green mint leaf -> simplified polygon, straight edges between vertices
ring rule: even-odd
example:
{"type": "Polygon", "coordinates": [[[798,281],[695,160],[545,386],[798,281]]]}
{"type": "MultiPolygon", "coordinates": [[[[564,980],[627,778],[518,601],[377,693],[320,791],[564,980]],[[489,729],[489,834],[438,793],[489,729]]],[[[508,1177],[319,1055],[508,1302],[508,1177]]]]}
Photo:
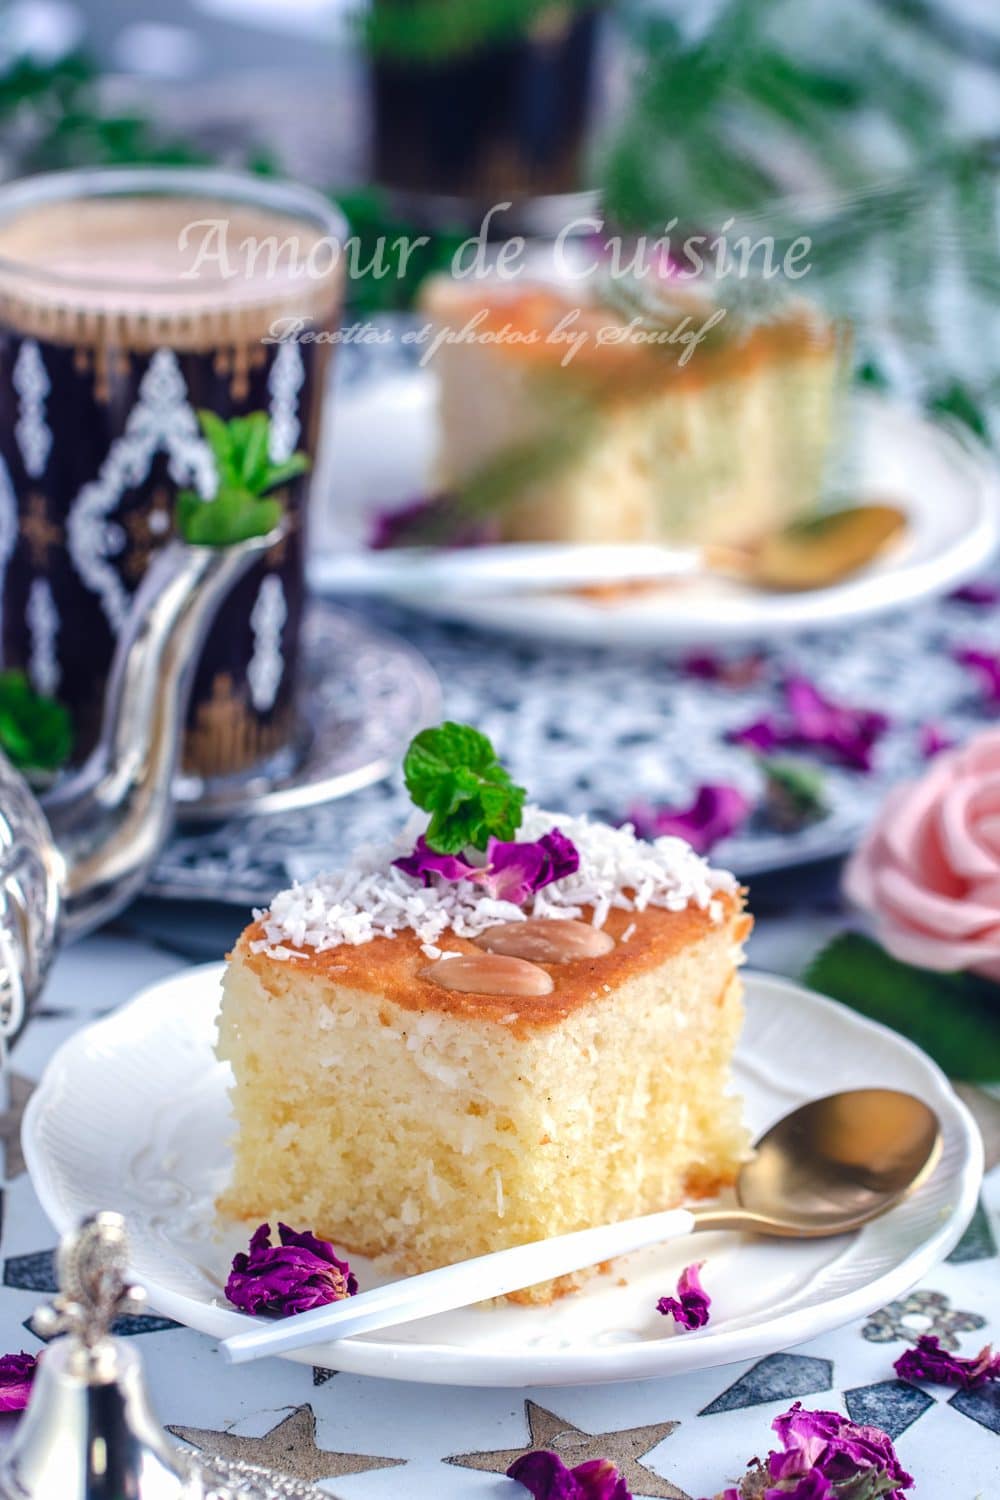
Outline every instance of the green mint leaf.
{"type": "Polygon", "coordinates": [[[490,740],[474,728],[449,721],[435,728],[423,731],[412,740],[404,760],[404,782],[414,803],[432,815],[425,837],[430,847],[440,853],[455,853],[469,846],[485,850],[490,837],[510,841],[520,824],[526,792],[514,783],[498,760],[490,740]]]}
{"type": "Polygon", "coordinates": [[[792,831],[819,820],[827,814],[828,808],[825,792],[825,776],[818,767],[796,758],[757,756],[757,762],[765,780],[763,807],[766,818],[772,827],[784,831],[792,831]]]}
{"type": "Polygon", "coordinates": [[[267,533],[277,525],[284,510],[277,498],[264,499],[265,494],[308,470],[310,462],[306,454],[298,451],[276,465],[270,462],[270,425],[267,413],[259,411],[224,421],[214,413],[204,409],[198,413],[201,427],[215,460],[218,482],[215,498],[207,501],[191,489],[179,492],[175,505],[175,530],[187,542],[200,545],[225,546],[267,533]]]}
{"type": "Polygon", "coordinates": [[[15,767],[26,772],[51,772],[60,768],[70,756],[73,740],[72,725],[67,709],[55,700],[36,693],[24,673],[17,671],[0,672],[0,746],[15,767]]]}
{"type": "Polygon", "coordinates": [[[253,493],[261,494],[265,474],[268,468],[269,422],[265,413],[259,412],[245,419],[242,435],[240,459],[240,476],[245,487],[253,493]]]}
{"type": "Polygon", "coordinates": [[[266,412],[259,411],[224,421],[208,409],[198,412],[201,428],[214,457],[218,478],[218,491],[238,490],[259,498],[272,489],[307,471],[311,464],[308,456],[300,450],[275,465],[270,462],[270,422],[266,412]]]}
{"type": "Polygon", "coordinates": [[[836,937],[813,961],[805,973],[804,983],[895,1029],[921,1046],[952,1078],[981,1083],[1000,1081],[1000,985],[970,974],[941,973],[919,969],[891,957],[873,939],[850,932],[836,937]]]}
{"type": "Polygon", "coordinates": [[[237,483],[238,474],[234,461],[233,449],[234,443],[232,424],[225,422],[210,410],[204,409],[198,411],[198,420],[213,456],[217,470],[219,486],[237,483]]]}
{"type": "Polygon", "coordinates": [[[277,499],[261,499],[244,490],[221,489],[214,500],[205,500],[193,491],[181,491],[178,496],[175,511],[175,530],[184,540],[194,545],[225,546],[266,534],[277,526],[283,513],[283,507],[277,499]]]}
{"type": "Polygon", "coordinates": [[[305,453],[297,452],[281,463],[274,465],[268,464],[261,480],[259,493],[263,494],[307,472],[310,467],[310,460],[305,453]]]}

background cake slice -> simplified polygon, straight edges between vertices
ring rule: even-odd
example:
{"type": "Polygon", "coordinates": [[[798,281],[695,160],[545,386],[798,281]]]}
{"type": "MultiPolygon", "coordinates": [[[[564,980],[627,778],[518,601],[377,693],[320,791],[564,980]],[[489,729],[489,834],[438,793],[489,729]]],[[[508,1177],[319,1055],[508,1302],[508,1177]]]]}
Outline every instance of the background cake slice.
{"type": "MultiPolygon", "coordinates": [[[[678,839],[639,842],[630,831],[577,820],[557,820],[579,854],[579,869],[519,906],[487,895],[472,882],[421,884],[386,860],[287,891],[240,937],[225,977],[218,1049],[234,1070],[235,1169],[222,1211],[254,1222],[282,1217],[401,1272],[414,1272],[503,1247],[670,1206],[731,1183],[747,1145],[738,1100],[728,1090],[729,1066],[743,1014],[737,968],[750,921],[733,878],[712,870],[678,839]],[[440,953],[482,959],[488,928],[530,917],[554,923],[579,918],[609,935],[609,952],[539,965],[548,993],[467,992],[442,985],[440,953]]],[[[552,816],[529,809],[521,837],[537,840],[555,826],[552,816]]],[[[551,1283],[522,1296],[543,1300],[554,1293],[551,1283]]]]}
{"type": "MultiPolygon", "coordinates": [[[[440,437],[435,480],[443,493],[464,497],[475,512],[485,503],[490,521],[504,541],[747,543],[813,511],[818,504],[845,372],[842,332],[800,298],[749,326],[727,313],[692,350],[678,344],[649,344],[616,309],[589,301],[579,290],[523,282],[458,282],[441,276],[426,284],[422,301],[439,340],[446,329],[454,335],[436,346],[431,365],[439,380],[440,437]]],[[[664,332],[697,333],[720,308],[715,302],[684,287],[662,315],[664,332]]]]}

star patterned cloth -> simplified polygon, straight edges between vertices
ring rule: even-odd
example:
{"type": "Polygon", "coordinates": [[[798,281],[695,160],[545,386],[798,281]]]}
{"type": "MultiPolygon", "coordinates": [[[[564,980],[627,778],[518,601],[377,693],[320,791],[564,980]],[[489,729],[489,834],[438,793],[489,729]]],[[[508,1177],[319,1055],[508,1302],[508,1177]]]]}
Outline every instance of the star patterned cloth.
{"type": "MultiPolygon", "coordinates": [[[[757,1360],[665,1379],[600,1386],[531,1390],[455,1389],[368,1379],[276,1359],[241,1367],[225,1366],[213,1341],[151,1312],[122,1326],[143,1357],[155,1409],[177,1438],[202,1451],[283,1470],[348,1500],[523,1500],[524,1490],[502,1476],[512,1460],[535,1446],[553,1447],[569,1465],[607,1456],[620,1468],[637,1500],[690,1500],[716,1493],[737,1477],[750,1457],[768,1450],[771,1420],[797,1399],[808,1407],[834,1409],[887,1430],[926,1500],[953,1496],[957,1464],[962,1476],[961,1500],[994,1500],[1000,1461],[1000,1389],[995,1384],[968,1393],[896,1380],[891,1364],[923,1333],[933,1333],[969,1356],[990,1339],[1000,1344],[1000,1171],[986,1180],[982,1205],[957,1249],[911,1293],[847,1327],[792,1350],[777,1350],[757,1360]]],[[[157,913],[158,945],[119,933],[94,936],[59,957],[45,997],[45,1014],[34,1019],[12,1054],[18,1111],[55,1048],[75,1029],[176,969],[182,960],[162,947],[166,927],[187,943],[191,912],[157,913]]],[[[41,1349],[28,1324],[31,1312],[53,1290],[53,1233],[7,1132],[0,1298],[0,1352],[41,1349]]],[[[774,936],[752,956],[760,966],[780,967],[781,953],[816,946],[800,926],[779,935],[772,914],[761,925],[774,936]]],[[[221,952],[240,918],[231,913],[217,944],[221,952]]],[[[15,1418],[0,1421],[0,1443],[8,1440],[15,1418]]]]}

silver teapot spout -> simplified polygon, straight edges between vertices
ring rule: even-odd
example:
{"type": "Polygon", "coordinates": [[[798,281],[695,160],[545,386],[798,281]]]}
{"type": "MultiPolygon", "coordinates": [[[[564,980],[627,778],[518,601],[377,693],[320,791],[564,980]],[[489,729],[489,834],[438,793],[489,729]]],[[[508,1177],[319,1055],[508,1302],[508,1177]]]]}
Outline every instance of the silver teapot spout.
{"type": "Polygon", "coordinates": [[[280,539],[282,529],[225,547],[198,546],[174,539],[157,554],[138,589],[118,644],[110,673],[100,740],[83,767],[36,802],[23,779],[0,754],[0,1034],[17,1032],[42,984],[57,944],[80,937],[120,911],[141,888],[173,821],[172,785],[178,766],[186,708],[201,647],[221,602],[254,561],[280,539]]]}

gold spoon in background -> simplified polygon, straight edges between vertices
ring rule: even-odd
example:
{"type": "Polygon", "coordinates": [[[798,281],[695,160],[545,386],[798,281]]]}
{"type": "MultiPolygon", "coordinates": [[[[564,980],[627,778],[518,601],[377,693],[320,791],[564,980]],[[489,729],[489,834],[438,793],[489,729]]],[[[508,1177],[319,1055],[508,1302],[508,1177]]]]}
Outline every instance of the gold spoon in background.
{"type": "Polygon", "coordinates": [[[710,545],[704,549],[707,570],[737,577],[755,587],[776,591],[802,591],[827,587],[856,572],[880,556],[903,537],[908,523],[905,513],[894,504],[873,502],[849,507],[798,522],[764,537],[755,545],[744,549],[710,545]]]}
{"type": "Polygon", "coordinates": [[[746,547],[669,545],[654,543],[501,543],[470,547],[404,547],[374,551],[352,550],[315,559],[309,572],[314,589],[347,596],[358,593],[423,596],[470,596],[573,592],[611,604],[634,594],[717,573],[735,577],[751,586],[778,592],[823,588],[866,566],[902,535],[908,523],[904,511],[889,503],[856,505],[783,528],[746,547]]]}
{"type": "Polygon", "coordinates": [[[792,1238],[817,1238],[852,1231],[896,1205],[931,1173],[941,1152],[940,1127],[936,1114],[918,1098],[895,1090],[865,1089],[839,1093],[805,1104],[772,1126],[757,1143],[753,1157],[740,1168],[733,1207],[677,1209],[510,1248],[387,1284],[349,1299],[274,1322],[246,1319],[247,1331],[227,1339],[220,1347],[229,1363],[241,1363],[311,1345],[323,1339],[346,1337],[404,1323],[502,1295],[670,1239],[703,1230],[730,1230],[792,1238]]]}

